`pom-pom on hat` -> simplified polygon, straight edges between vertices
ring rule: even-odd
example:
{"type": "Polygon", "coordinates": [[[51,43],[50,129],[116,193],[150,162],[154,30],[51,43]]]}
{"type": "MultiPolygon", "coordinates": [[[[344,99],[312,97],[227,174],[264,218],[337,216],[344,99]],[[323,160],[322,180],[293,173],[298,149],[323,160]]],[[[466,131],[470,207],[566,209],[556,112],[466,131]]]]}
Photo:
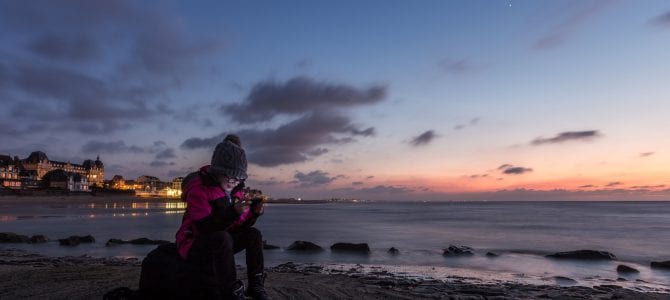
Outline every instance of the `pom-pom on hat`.
{"type": "Polygon", "coordinates": [[[240,137],[230,134],[226,136],[223,142],[219,143],[216,147],[212,156],[210,170],[210,172],[219,175],[224,175],[232,178],[245,179],[248,177],[246,172],[247,168],[247,162],[245,152],[241,147],[240,137]]]}

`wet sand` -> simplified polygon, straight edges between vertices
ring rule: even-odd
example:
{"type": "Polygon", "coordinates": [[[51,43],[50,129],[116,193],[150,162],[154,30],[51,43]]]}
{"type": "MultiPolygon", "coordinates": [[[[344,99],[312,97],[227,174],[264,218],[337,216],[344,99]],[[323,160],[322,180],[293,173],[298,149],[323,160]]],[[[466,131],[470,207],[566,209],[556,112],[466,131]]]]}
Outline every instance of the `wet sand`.
{"type": "MultiPolygon", "coordinates": [[[[362,273],[355,269],[335,272],[329,271],[318,265],[311,265],[287,263],[268,269],[266,287],[270,296],[274,299],[670,299],[670,293],[644,293],[623,288],[616,285],[603,285],[592,288],[575,286],[565,287],[554,285],[530,285],[514,283],[488,284],[474,284],[466,278],[452,277],[447,281],[408,278],[386,272],[372,273],[362,273]]],[[[105,293],[115,288],[125,286],[137,290],[141,268],[139,260],[134,259],[79,257],[47,257],[18,250],[0,249],[0,299],[101,299],[105,293]]],[[[237,274],[245,274],[244,270],[240,268],[237,274]]]]}

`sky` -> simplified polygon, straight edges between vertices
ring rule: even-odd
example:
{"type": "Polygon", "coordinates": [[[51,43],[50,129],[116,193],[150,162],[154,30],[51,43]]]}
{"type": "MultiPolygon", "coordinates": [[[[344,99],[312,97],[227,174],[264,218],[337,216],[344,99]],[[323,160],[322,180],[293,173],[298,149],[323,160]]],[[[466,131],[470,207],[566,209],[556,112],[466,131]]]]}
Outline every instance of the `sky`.
{"type": "Polygon", "coordinates": [[[240,135],[250,163],[248,185],[276,198],[290,197],[308,199],[348,198],[378,200],[670,200],[670,117],[670,5],[669,1],[517,0],[458,1],[436,0],[414,1],[178,1],[0,0],[0,153],[25,158],[33,151],[44,151],[51,160],[79,163],[100,156],[108,179],[118,174],[130,179],[149,174],[168,181],[209,164],[214,147],[229,133],[240,135]]]}

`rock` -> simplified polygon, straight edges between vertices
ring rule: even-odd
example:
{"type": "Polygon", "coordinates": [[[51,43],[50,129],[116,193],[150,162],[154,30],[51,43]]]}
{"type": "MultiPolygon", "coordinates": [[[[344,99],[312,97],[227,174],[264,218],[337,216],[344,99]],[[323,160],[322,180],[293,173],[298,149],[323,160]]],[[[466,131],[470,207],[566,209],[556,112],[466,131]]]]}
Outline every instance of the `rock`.
{"type": "Polygon", "coordinates": [[[443,256],[470,256],[474,254],[473,251],[475,251],[471,248],[466,246],[457,246],[451,245],[447,248],[443,250],[443,256]]]}
{"type": "Polygon", "coordinates": [[[640,272],[636,269],[625,265],[618,265],[616,270],[617,270],[618,273],[638,273],[640,272]]]}
{"type": "Polygon", "coordinates": [[[545,256],[547,257],[559,259],[569,259],[590,260],[613,260],[617,258],[614,254],[604,251],[588,250],[578,250],[576,251],[560,252],[545,256]]]}
{"type": "Polygon", "coordinates": [[[323,251],[323,248],[311,242],[305,241],[296,241],[290,245],[286,250],[297,251],[323,251]]]}
{"type": "Polygon", "coordinates": [[[127,241],[119,239],[109,239],[105,245],[108,246],[112,246],[124,244],[145,245],[157,245],[166,244],[170,243],[170,242],[163,240],[153,240],[146,238],[142,237],[144,238],[140,238],[127,241]]]}
{"type": "Polygon", "coordinates": [[[670,269],[670,261],[663,261],[661,262],[651,262],[651,267],[654,268],[666,269],[670,269]]]}
{"type": "Polygon", "coordinates": [[[27,236],[21,235],[11,232],[3,232],[1,233],[0,234],[0,243],[25,243],[29,242],[29,238],[27,236]]]}
{"type": "Polygon", "coordinates": [[[571,285],[578,284],[576,283],[578,282],[573,279],[567,277],[561,276],[555,276],[554,278],[557,283],[561,285],[571,285]]]}
{"type": "Polygon", "coordinates": [[[128,242],[131,244],[138,245],[158,245],[171,243],[169,241],[161,240],[153,240],[146,238],[137,238],[139,239],[134,239],[128,242]]]}
{"type": "Polygon", "coordinates": [[[31,236],[28,242],[29,243],[33,244],[40,243],[45,243],[49,240],[43,235],[34,235],[32,236],[31,236]]]}
{"type": "Polygon", "coordinates": [[[499,255],[495,253],[491,252],[487,252],[486,255],[488,257],[498,257],[499,255]]]}
{"type": "Polygon", "coordinates": [[[367,243],[361,243],[357,244],[351,243],[335,243],[330,247],[331,251],[332,251],[355,252],[364,254],[368,254],[370,253],[370,249],[367,243]]]}
{"type": "Polygon", "coordinates": [[[95,240],[91,235],[87,235],[85,236],[71,236],[67,238],[63,239],[59,239],[59,241],[60,245],[69,246],[76,246],[80,244],[81,243],[91,243],[95,242],[95,240]]]}
{"type": "Polygon", "coordinates": [[[110,239],[106,242],[105,246],[112,246],[119,245],[127,243],[126,242],[120,239],[110,239]]]}
{"type": "Polygon", "coordinates": [[[275,245],[267,244],[267,241],[265,240],[263,240],[263,248],[264,250],[268,250],[279,249],[280,247],[275,245]]]}
{"type": "Polygon", "coordinates": [[[392,255],[398,255],[400,254],[399,250],[394,247],[391,247],[391,248],[387,250],[387,254],[388,253],[392,255]]]}

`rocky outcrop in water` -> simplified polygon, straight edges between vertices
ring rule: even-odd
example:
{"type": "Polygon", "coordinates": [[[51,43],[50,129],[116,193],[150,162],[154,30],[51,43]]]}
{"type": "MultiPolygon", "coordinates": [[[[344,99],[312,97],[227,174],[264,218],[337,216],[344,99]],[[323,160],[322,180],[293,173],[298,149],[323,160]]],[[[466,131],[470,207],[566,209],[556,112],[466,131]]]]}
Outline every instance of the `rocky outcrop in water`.
{"type": "Polygon", "coordinates": [[[465,246],[459,246],[451,245],[447,248],[443,250],[443,256],[469,256],[474,255],[474,251],[471,247],[465,246]]]}
{"type": "Polygon", "coordinates": [[[399,255],[400,253],[398,249],[394,247],[391,247],[391,248],[387,250],[387,254],[388,253],[392,255],[399,255]]]}
{"type": "Polygon", "coordinates": [[[296,251],[323,251],[324,249],[320,246],[308,241],[295,241],[285,250],[296,251]]]}
{"type": "Polygon", "coordinates": [[[169,241],[161,240],[153,240],[146,238],[137,238],[139,239],[128,240],[130,241],[118,239],[109,239],[105,245],[108,246],[112,246],[124,244],[145,245],[158,245],[170,243],[169,241]]]}
{"type": "Polygon", "coordinates": [[[270,250],[279,249],[280,247],[275,245],[269,244],[268,244],[266,240],[263,240],[263,249],[266,250],[270,250]]]}
{"type": "Polygon", "coordinates": [[[618,273],[638,273],[640,272],[636,269],[629,266],[623,265],[618,265],[616,270],[617,270],[618,273]]]}
{"type": "Polygon", "coordinates": [[[90,234],[85,236],[71,236],[67,238],[58,240],[60,244],[60,245],[69,246],[76,246],[80,244],[81,243],[94,243],[95,241],[94,236],[93,238],[90,234]]]}
{"type": "Polygon", "coordinates": [[[652,268],[667,269],[669,269],[670,271],[670,261],[662,261],[660,262],[651,262],[651,264],[650,264],[652,268]]]}
{"type": "Polygon", "coordinates": [[[20,235],[12,232],[2,232],[0,235],[0,243],[44,243],[49,240],[43,235],[34,235],[30,237],[24,235],[20,235]]]}
{"type": "Polygon", "coordinates": [[[361,243],[357,244],[351,243],[335,243],[330,247],[331,251],[350,252],[364,254],[368,254],[370,253],[370,249],[367,243],[361,243]]]}
{"type": "Polygon", "coordinates": [[[613,254],[605,251],[587,250],[576,250],[578,251],[559,252],[554,254],[546,255],[546,257],[554,258],[559,259],[567,259],[588,260],[613,260],[617,257],[613,254]]]}

